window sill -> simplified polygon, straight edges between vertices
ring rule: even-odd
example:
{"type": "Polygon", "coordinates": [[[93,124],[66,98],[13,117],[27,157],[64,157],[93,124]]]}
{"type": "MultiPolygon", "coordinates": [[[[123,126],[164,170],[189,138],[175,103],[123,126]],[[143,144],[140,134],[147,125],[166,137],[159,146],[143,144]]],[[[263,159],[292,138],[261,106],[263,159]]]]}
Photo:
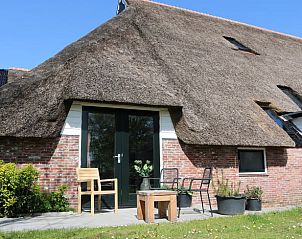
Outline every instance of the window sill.
{"type": "Polygon", "coordinates": [[[265,177],[269,176],[269,174],[265,172],[261,172],[263,173],[239,173],[238,176],[241,177],[265,177]]]}

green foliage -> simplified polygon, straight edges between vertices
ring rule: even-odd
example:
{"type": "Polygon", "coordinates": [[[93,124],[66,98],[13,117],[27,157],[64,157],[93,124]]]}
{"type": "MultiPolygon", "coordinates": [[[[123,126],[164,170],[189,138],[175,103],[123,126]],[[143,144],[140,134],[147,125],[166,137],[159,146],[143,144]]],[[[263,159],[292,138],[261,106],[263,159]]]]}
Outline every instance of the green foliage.
{"type": "Polygon", "coordinates": [[[17,213],[21,214],[27,212],[32,213],[35,209],[35,204],[30,203],[36,199],[36,194],[38,189],[36,185],[34,184],[38,177],[38,173],[36,169],[31,165],[27,165],[21,168],[17,168],[14,163],[5,163],[2,161],[0,161],[0,216],[11,216],[17,213]]]}
{"type": "Polygon", "coordinates": [[[39,186],[36,184],[39,174],[37,170],[31,165],[27,165],[20,168],[17,168],[15,163],[5,163],[0,160],[0,217],[6,216],[10,217],[22,214],[29,214],[37,212],[60,211],[65,211],[68,207],[68,203],[64,195],[67,186],[60,186],[58,192],[46,193],[42,193],[39,186]]]}
{"type": "Polygon", "coordinates": [[[172,189],[169,185],[165,184],[161,184],[160,189],[165,190],[172,190],[172,189]]]}
{"type": "Polygon", "coordinates": [[[224,197],[229,197],[236,196],[240,195],[239,191],[241,182],[239,181],[238,183],[234,182],[229,182],[229,180],[224,178],[223,172],[221,169],[221,177],[220,179],[218,174],[218,178],[216,184],[213,179],[212,184],[215,193],[217,196],[224,197]]]}
{"type": "Polygon", "coordinates": [[[64,196],[65,190],[66,192],[67,186],[65,185],[60,185],[57,192],[52,192],[50,195],[49,200],[51,207],[51,211],[60,212],[66,211],[68,209],[69,205],[67,200],[64,196]]]}
{"type": "Polygon", "coordinates": [[[249,187],[247,184],[247,189],[245,190],[245,194],[248,200],[249,199],[256,199],[261,200],[261,199],[263,192],[262,188],[257,186],[249,187]]]}
{"type": "Polygon", "coordinates": [[[67,187],[66,185],[62,185],[58,187],[58,191],[49,193],[44,193],[40,192],[39,201],[35,203],[39,204],[38,205],[38,212],[63,212],[68,210],[69,209],[69,205],[67,200],[64,195],[65,191],[66,191],[67,187]]]}
{"type": "Polygon", "coordinates": [[[137,173],[141,176],[144,177],[148,177],[150,176],[152,171],[153,171],[153,166],[152,166],[150,161],[148,159],[145,164],[140,160],[135,160],[134,163],[134,168],[137,173]]]}

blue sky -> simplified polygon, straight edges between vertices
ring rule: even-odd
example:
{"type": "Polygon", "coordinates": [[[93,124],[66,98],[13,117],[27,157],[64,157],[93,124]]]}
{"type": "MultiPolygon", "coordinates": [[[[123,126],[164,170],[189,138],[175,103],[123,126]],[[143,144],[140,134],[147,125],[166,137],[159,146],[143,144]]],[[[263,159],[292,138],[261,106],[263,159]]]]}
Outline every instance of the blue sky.
{"type": "MultiPolygon", "coordinates": [[[[0,45],[0,69],[11,67],[16,67],[33,68],[55,54],[69,44],[83,36],[115,15],[117,0],[35,0],[10,0],[8,1],[1,1],[0,26],[1,26],[0,45]]],[[[194,10],[234,20],[301,37],[302,37],[302,13],[301,15],[302,4],[302,0],[248,0],[246,1],[238,0],[156,0],[159,2],[194,10]]]]}

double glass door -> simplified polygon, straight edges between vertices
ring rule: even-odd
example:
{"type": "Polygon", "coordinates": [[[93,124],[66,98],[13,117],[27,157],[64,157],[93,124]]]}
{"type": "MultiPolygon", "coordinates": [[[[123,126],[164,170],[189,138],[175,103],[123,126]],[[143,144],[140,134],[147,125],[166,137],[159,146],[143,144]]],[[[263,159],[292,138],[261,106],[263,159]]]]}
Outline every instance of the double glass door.
{"type": "MultiPolygon", "coordinates": [[[[159,117],[158,112],[136,110],[114,109],[87,107],[83,107],[82,124],[82,144],[81,167],[95,167],[99,169],[101,179],[112,178],[118,178],[119,204],[120,207],[130,207],[136,205],[136,192],[140,185],[141,179],[134,169],[134,160],[141,160],[145,162],[148,160],[152,162],[154,168],[152,176],[159,177],[159,117]]],[[[111,203],[110,197],[103,197],[103,205],[110,207],[111,203]]]]}

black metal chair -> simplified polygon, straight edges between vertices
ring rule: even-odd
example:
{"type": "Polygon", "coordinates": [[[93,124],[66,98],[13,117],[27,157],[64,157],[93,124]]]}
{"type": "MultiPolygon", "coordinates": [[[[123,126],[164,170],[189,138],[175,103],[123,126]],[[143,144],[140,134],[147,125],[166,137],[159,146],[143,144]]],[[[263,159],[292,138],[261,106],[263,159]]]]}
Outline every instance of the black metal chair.
{"type": "MultiPolygon", "coordinates": [[[[211,202],[209,194],[209,189],[210,183],[212,179],[212,168],[210,167],[206,167],[204,170],[202,178],[184,178],[180,189],[183,193],[184,191],[195,192],[199,192],[202,206],[203,214],[204,212],[204,204],[203,200],[202,195],[203,192],[207,193],[208,200],[210,208],[211,216],[213,216],[211,202]],[[189,187],[187,188],[185,187],[186,181],[189,181],[189,187]],[[194,187],[197,181],[198,183],[199,181],[199,187],[194,187]]],[[[178,214],[178,218],[180,215],[180,209],[181,211],[180,203],[178,203],[179,207],[178,214]]]]}
{"type": "Polygon", "coordinates": [[[158,178],[149,178],[151,187],[150,189],[153,190],[162,190],[166,189],[173,190],[177,190],[179,187],[179,173],[178,168],[162,168],[160,172],[160,177],[158,178]]]}

